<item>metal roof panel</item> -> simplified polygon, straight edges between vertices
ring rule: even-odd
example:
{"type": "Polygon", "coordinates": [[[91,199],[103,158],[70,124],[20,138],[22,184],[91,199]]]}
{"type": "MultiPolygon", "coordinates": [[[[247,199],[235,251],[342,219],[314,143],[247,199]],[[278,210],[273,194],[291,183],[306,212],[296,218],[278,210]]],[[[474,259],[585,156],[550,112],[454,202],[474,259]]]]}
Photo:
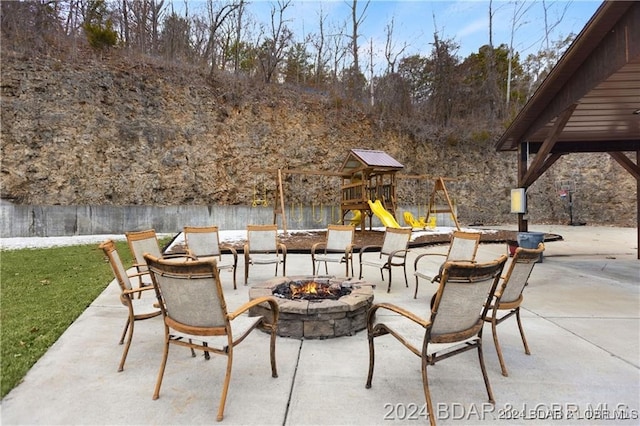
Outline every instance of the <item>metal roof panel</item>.
{"type": "Polygon", "coordinates": [[[383,151],[376,150],[372,150],[352,149],[351,152],[362,161],[365,165],[373,167],[397,168],[398,169],[404,168],[404,166],[392,157],[383,151]]]}

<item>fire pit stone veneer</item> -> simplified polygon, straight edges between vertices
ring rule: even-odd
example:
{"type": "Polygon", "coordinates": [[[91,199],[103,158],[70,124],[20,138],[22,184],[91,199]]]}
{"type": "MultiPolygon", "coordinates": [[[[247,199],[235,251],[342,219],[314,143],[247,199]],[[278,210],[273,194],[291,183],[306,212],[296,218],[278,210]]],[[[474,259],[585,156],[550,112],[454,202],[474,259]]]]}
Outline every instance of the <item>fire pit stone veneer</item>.
{"type": "MultiPolygon", "coordinates": [[[[366,328],[366,315],[373,302],[374,296],[372,284],[361,280],[329,277],[330,282],[351,287],[351,293],[334,300],[329,299],[315,300],[294,300],[276,297],[280,311],[277,334],[282,337],[303,338],[314,338],[321,339],[352,335],[356,332],[366,328]]],[[[313,280],[318,277],[300,276],[293,277],[278,277],[252,286],[249,290],[249,300],[264,296],[273,296],[274,289],[282,284],[296,281],[313,280]]],[[[250,315],[263,315],[269,318],[271,314],[268,304],[262,304],[250,309],[250,315]]]]}

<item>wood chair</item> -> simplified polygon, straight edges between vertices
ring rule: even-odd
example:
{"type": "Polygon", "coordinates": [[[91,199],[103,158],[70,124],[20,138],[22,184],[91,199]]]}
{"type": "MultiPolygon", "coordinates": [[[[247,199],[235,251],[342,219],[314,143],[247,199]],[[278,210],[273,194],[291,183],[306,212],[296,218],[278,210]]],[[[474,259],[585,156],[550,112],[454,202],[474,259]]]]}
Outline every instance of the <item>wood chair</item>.
{"type": "MultiPolygon", "coordinates": [[[[167,362],[170,345],[176,345],[202,351],[206,354],[210,352],[227,357],[226,370],[216,421],[222,421],[231,376],[234,348],[248,336],[256,327],[261,327],[270,333],[270,360],[272,377],[277,377],[275,353],[276,334],[279,310],[277,301],[272,297],[262,297],[249,301],[231,313],[228,312],[215,259],[204,261],[191,261],[178,263],[174,261],[161,259],[147,254],[145,258],[150,270],[158,303],[161,309],[164,320],[164,332],[165,340],[163,356],[154,392],[153,399],[158,399],[167,362]],[[263,303],[269,303],[271,319],[260,316],[250,317],[246,314],[250,308],[263,303]]],[[[184,386],[190,386],[187,380],[184,386]]],[[[175,372],[179,377],[182,372],[175,372]]]]}
{"type": "Polygon", "coordinates": [[[134,322],[151,318],[161,315],[160,309],[154,306],[155,300],[150,298],[137,299],[133,296],[139,295],[148,290],[152,290],[151,286],[135,288],[134,289],[129,278],[141,276],[140,271],[134,274],[128,275],[123,265],[120,257],[112,240],[106,240],[99,246],[104,252],[108,259],[116,280],[121,289],[120,298],[122,304],[128,308],[128,315],[123,332],[120,339],[119,344],[122,345],[127,335],[126,342],[118,369],[119,372],[123,371],[126,359],[132,340],[134,329],[134,322]]]}
{"type": "Polygon", "coordinates": [[[420,278],[433,282],[437,281],[440,275],[427,269],[425,265],[419,265],[420,261],[427,256],[442,256],[445,258],[443,264],[448,261],[467,261],[474,262],[479,245],[481,233],[458,231],[453,231],[449,248],[447,253],[424,253],[417,256],[414,262],[415,290],[413,299],[417,298],[418,287],[420,278]]]}
{"type": "Polygon", "coordinates": [[[316,262],[320,267],[320,262],[325,262],[325,274],[328,274],[328,268],[327,264],[330,262],[337,263],[345,263],[345,276],[349,278],[349,265],[351,265],[351,276],[353,276],[353,260],[352,255],[354,244],[355,227],[350,225],[339,225],[329,224],[327,230],[327,237],[326,242],[321,242],[313,244],[311,251],[312,266],[314,277],[316,274],[316,262]]]}
{"type": "Polygon", "coordinates": [[[399,266],[403,267],[406,286],[408,287],[408,283],[406,271],[406,261],[408,250],[408,246],[412,232],[411,228],[393,228],[387,227],[385,232],[382,246],[367,245],[361,248],[359,254],[360,271],[358,279],[362,279],[362,270],[363,265],[379,267],[382,279],[384,281],[383,270],[386,269],[389,271],[389,280],[387,292],[390,292],[392,276],[392,266],[399,266]],[[377,248],[381,250],[377,257],[363,257],[365,252],[377,248]]]}
{"type": "MultiPolygon", "coordinates": [[[[488,309],[488,301],[492,298],[508,256],[504,255],[494,261],[482,264],[463,262],[449,262],[445,263],[437,292],[430,310],[430,317],[423,318],[399,306],[387,303],[376,304],[371,307],[367,316],[367,327],[369,347],[369,367],[366,388],[371,388],[375,360],[374,339],[390,334],[414,354],[421,358],[421,372],[424,392],[430,423],[435,425],[435,413],[428,384],[427,367],[447,358],[472,349],[477,349],[481,369],[489,401],[494,404],[494,398],[485,367],[482,348],[482,339],[483,319],[488,309]],[[379,311],[385,311],[385,315],[378,315],[379,311]]],[[[425,311],[430,308],[425,306],[425,311]]]]}
{"type": "Polygon", "coordinates": [[[158,257],[176,258],[185,257],[185,254],[166,255],[162,253],[155,229],[149,229],[147,230],[126,232],[125,234],[129,248],[134,258],[134,265],[140,274],[138,277],[140,287],[151,285],[148,269],[143,254],[148,253],[158,257]]]}
{"type": "Polygon", "coordinates": [[[245,276],[244,283],[247,284],[250,265],[276,264],[275,274],[277,277],[278,271],[278,264],[283,263],[283,276],[286,276],[286,259],[287,251],[286,246],[278,241],[277,230],[277,225],[247,225],[247,241],[244,246],[245,272],[245,276]]]}
{"type": "Polygon", "coordinates": [[[520,313],[520,309],[523,299],[523,293],[524,289],[528,284],[528,280],[535,265],[544,251],[544,244],[540,243],[536,249],[527,249],[520,247],[516,249],[515,254],[505,276],[495,293],[495,297],[490,306],[488,311],[484,317],[484,320],[491,323],[493,338],[498,356],[503,376],[508,376],[497,334],[497,326],[505,320],[515,315],[521,338],[524,346],[525,354],[530,355],[530,351],[525,337],[521,321],[520,313]],[[500,318],[499,311],[509,311],[500,318]]]}
{"type": "Polygon", "coordinates": [[[238,257],[237,252],[233,247],[220,245],[219,234],[219,228],[216,226],[206,226],[202,227],[188,226],[184,226],[183,231],[188,251],[191,256],[200,260],[208,260],[215,257],[217,263],[217,267],[219,271],[223,269],[232,271],[233,275],[233,288],[237,290],[236,279],[236,273],[238,257]],[[231,251],[232,259],[223,258],[222,253],[222,249],[231,251]]]}

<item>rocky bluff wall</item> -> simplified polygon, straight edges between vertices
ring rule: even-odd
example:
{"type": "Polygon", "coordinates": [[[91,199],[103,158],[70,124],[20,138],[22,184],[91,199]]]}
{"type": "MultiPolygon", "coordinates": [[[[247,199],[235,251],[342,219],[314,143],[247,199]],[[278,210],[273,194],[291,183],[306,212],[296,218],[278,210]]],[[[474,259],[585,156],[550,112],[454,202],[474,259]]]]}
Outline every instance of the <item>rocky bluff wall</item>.
{"type": "MultiPolygon", "coordinates": [[[[194,71],[118,58],[68,63],[46,58],[28,58],[4,52],[2,56],[1,101],[2,139],[1,198],[15,203],[41,205],[250,205],[255,198],[276,196],[274,175],[260,171],[282,168],[338,172],[350,148],[383,150],[405,165],[403,173],[455,178],[446,185],[456,204],[462,224],[515,223],[515,216],[509,213],[509,190],[516,185],[515,153],[498,153],[492,148],[501,129],[491,132],[467,122],[459,129],[440,130],[422,122],[392,126],[327,93],[305,92],[278,85],[265,85],[221,75],[212,80],[194,71]]],[[[574,219],[592,224],[635,226],[635,180],[607,155],[573,154],[560,160],[529,189],[530,219],[532,223],[566,223],[569,219],[567,203],[557,195],[556,182],[566,179],[575,180],[574,219]]],[[[307,175],[289,175],[285,177],[285,200],[288,205],[339,204],[340,179],[307,175]]],[[[398,191],[401,204],[412,205],[426,203],[434,181],[400,180],[398,191]]]]}

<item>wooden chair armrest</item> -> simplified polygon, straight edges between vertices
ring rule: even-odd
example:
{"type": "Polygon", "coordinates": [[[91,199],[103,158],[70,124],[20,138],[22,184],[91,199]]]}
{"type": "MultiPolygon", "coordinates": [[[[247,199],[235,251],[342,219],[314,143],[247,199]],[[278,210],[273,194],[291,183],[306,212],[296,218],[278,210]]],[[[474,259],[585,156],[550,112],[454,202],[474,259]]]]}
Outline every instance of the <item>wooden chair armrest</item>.
{"type": "Polygon", "coordinates": [[[228,314],[229,320],[232,320],[247,311],[251,308],[265,302],[269,304],[274,317],[274,323],[277,323],[277,319],[279,314],[279,306],[275,298],[270,296],[263,296],[249,301],[245,303],[234,311],[228,314]]]}
{"type": "Polygon", "coordinates": [[[187,249],[184,252],[180,253],[176,253],[164,254],[162,255],[162,259],[168,259],[185,257],[192,260],[198,260],[197,256],[193,254],[191,250],[187,249]]]}
{"type": "Polygon", "coordinates": [[[145,275],[149,275],[151,274],[147,271],[144,271],[142,272],[129,273],[126,275],[130,278],[140,277],[145,275]]]}
{"type": "Polygon", "coordinates": [[[142,287],[136,288],[135,288],[124,290],[123,290],[122,294],[126,295],[131,294],[136,294],[140,293],[144,291],[149,291],[155,288],[151,285],[150,285],[142,287]]]}

